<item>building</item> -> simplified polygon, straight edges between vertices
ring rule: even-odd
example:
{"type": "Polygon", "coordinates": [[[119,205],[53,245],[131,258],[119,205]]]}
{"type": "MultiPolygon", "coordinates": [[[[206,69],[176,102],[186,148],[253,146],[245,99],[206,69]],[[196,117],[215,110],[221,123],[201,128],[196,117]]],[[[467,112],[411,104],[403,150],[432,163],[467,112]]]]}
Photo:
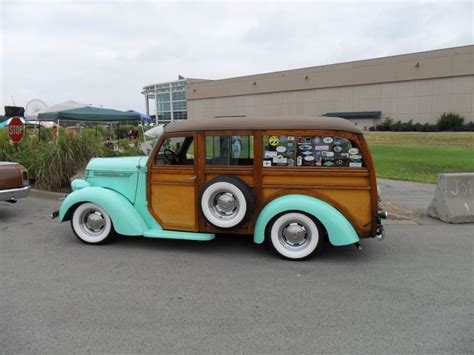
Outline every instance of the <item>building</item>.
{"type": "Polygon", "coordinates": [[[474,45],[466,46],[364,60],[283,71],[216,80],[186,79],[187,115],[193,119],[211,118],[218,116],[238,117],[243,116],[270,116],[275,117],[293,115],[316,116],[340,116],[352,121],[362,129],[368,129],[387,117],[403,121],[412,119],[414,123],[434,123],[443,112],[455,112],[464,116],[467,121],[474,121],[474,45]]]}
{"type": "Polygon", "coordinates": [[[186,83],[186,79],[180,77],[178,81],[174,81],[154,84],[144,87],[142,93],[145,97],[145,106],[147,114],[156,115],[157,122],[162,123],[167,123],[176,120],[187,119],[186,83]],[[150,113],[149,99],[153,100],[154,107],[150,113]]]}

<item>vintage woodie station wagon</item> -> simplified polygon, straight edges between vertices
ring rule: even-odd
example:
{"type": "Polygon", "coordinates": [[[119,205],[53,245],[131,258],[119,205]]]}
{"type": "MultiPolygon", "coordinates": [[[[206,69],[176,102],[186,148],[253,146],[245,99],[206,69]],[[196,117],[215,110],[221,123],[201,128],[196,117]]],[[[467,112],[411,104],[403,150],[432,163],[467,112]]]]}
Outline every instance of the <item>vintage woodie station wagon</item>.
{"type": "Polygon", "coordinates": [[[383,238],[384,232],[381,220],[387,216],[381,208],[377,190],[375,171],[368,147],[361,131],[350,122],[341,118],[290,117],[277,119],[255,118],[224,118],[178,121],[164,126],[149,157],[105,158],[92,159],[87,166],[85,180],[73,180],[72,191],[62,203],[58,214],[61,221],[70,220],[75,234],[82,242],[93,244],[103,244],[118,234],[122,235],[205,241],[213,239],[216,234],[252,235],[255,243],[260,244],[267,241],[277,254],[285,258],[297,260],[311,256],[325,240],[335,246],[358,245],[361,238],[383,238]]]}

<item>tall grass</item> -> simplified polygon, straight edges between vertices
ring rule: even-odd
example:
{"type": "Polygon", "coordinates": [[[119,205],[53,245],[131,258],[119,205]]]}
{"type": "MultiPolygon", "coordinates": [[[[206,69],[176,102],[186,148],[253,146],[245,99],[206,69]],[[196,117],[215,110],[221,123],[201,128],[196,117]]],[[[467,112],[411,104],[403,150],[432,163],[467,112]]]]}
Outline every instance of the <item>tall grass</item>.
{"type": "MultiPolygon", "coordinates": [[[[84,168],[92,157],[107,156],[140,155],[141,153],[137,148],[131,147],[124,148],[119,152],[104,148],[102,144],[96,139],[94,131],[85,129],[81,135],[61,130],[57,140],[39,140],[37,136],[27,136],[17,147],[9,141],[7,129],[0,129],[0,161],[14,161],[23,165],[28,169],[31,180],[36,188],[47,190],[60,190],[69,187],[70,178],[76,174],[84,168]]],[[[42,128],[42,138],[48,135],[47,130],[42,128]]],[[[126,147],[126,144],[122,143],[120,144],[126,147]]]]}

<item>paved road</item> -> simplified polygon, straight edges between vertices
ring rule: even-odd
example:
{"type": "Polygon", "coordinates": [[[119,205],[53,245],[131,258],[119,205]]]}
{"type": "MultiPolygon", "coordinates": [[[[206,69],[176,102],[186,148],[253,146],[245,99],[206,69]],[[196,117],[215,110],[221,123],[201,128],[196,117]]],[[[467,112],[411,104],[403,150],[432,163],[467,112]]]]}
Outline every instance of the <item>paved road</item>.
{"type": "Polygon", "coordinates": [[[248,237],[222,237],[206,243],[125,237],[112,244],[101,246],[85,246],[74,237],[69,225],[50,221],[47,216],[57,203],[39,198],[30,198],[15,205],[0,204],[0,328],[0,347],[4,353],[128,352],[146,352],[176,353],[189,352],[305,353],[326,352],[353,353],[402,353],[415,352],[466,353],[473,350],[473,246],[472,225],[450,225],[427,219],[419,222],[387,224],[387,238],[382,242],[371,240],[362,242],[363,249],[326,247],[319,256],[305,262],[290,262],[280,260],[263,247],[255,246],[248,237]]]}

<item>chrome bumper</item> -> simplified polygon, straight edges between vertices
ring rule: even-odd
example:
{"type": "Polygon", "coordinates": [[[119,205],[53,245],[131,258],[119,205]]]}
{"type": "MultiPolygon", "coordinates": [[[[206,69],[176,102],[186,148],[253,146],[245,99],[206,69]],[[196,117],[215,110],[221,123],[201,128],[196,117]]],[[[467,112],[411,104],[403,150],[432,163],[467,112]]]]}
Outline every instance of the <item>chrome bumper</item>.
{"type": "Polygon", "coordinates": [[[0,190],[0,201],[14,201],[20,198],[26,198],[29,194],[31,189],[30,185],[25,187],[5,190],[0,190]]]}
{"type": "Polygon", "coordinates": [[[383,219],[387,219],[388,217],[388,213],[384,210],[382,210],[377,213],[378,224],[375,237],[377,239],[380,241],[384,239],[385,237],[385,230],[383,225],[381,221],[383,219]]]}

